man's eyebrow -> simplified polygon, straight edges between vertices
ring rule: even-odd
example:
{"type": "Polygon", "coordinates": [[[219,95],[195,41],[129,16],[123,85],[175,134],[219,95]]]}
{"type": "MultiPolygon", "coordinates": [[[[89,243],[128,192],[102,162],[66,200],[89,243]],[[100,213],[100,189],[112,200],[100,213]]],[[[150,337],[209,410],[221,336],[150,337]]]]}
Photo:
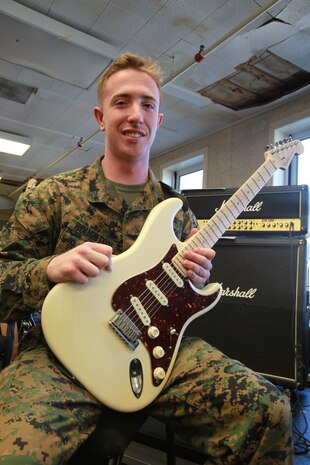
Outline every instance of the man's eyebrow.
{"type": "MultiPolygon", "coordinates": [[[[116,94],[112,96],[112,98],[113,100],[119,98],[131,98],[132,96],[131,94],[127,93],[119,93],[121,94],[116,94]]],[[[146,94],[147,95],[142,95],[141,98],[145,100],[151,100],[155,102],[157,102],[157,98],[152,95],[146,94]]]]}

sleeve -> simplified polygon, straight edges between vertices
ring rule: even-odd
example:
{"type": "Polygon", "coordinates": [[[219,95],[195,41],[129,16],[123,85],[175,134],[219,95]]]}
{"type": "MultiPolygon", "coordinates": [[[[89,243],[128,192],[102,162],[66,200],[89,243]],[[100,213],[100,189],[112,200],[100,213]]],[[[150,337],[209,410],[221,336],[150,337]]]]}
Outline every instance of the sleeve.
{"type": "Polygon", "coordinates": [[[46,269],[49,262],[53,257],[53,234],[55,223],[55,219],[47,188],[41,185],[22,194],[18,200],[13,214],[0,233],[0,320],[4,321],[17,320],[23,318],[34,310],[40,310],[44,299],[49,290],[49,284],[46,273],[46,269]]]}
{"type": "Polygon", "coordinates": [[[187,199],[183,195],[179,194],[177,195],[183,202],[183,207],[178,213],[175,218],[174,227],[175,233],[179,239],[183,242],[187,239],[190,233],[193,228],[199,228],[197,220],[194,214],[190,208],[187,199]]]}

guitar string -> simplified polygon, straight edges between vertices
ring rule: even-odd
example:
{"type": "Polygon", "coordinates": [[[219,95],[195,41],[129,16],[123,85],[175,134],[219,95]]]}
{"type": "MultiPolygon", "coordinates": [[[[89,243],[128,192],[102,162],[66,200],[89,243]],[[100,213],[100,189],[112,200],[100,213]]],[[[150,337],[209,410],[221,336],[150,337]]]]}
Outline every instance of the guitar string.
{"type": "MultiPolygon", "coordinates": [[[[158,308],[162,306],[158,300],[146,286],[144,290],[141,294],[137,296],[146,311],[150,307],[154,307],[153,301],[158,304],[158,308]]],[[[125,311],[126,315],[133,318],[132,320],[136,325],[141,330],[141,325],[144,326],[144,325],[132,304],[131,303],[125,311]]],[[[167,277],[167,283],[171,282],[171,287],[176,287],[175,283],[168,277],[165,271],[162,271],[156,279],[161,279],[167,277]]],[[[150,315],[150,318],[154,316],[154,312],[150,315]]],[[[166,289],[162,289],[162,291],[166,292],[166,289]]],[[[172,289],[168,289],[170,293],[172,289]]],[[[156,280],[154,281],[156,284],[156,280]]]]}

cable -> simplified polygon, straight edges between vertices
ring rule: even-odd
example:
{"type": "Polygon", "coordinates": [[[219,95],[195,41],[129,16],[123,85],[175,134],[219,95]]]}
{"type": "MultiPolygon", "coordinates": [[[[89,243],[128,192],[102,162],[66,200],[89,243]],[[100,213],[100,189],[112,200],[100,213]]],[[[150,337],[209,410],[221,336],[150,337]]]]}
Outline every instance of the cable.
{"type": "Polygon", "coordinates": [[[310,452],[310,437],[309,440],[306,436],[308,431],[309,425],[306,413],[304,408],[309,408],[310,404],[302,405],[300,399],[300,395],[296,391],[295,400],[292,404],[293,424],[293,432],[294,450],[294,454],[299,455],[306,454],[310,452]]]}

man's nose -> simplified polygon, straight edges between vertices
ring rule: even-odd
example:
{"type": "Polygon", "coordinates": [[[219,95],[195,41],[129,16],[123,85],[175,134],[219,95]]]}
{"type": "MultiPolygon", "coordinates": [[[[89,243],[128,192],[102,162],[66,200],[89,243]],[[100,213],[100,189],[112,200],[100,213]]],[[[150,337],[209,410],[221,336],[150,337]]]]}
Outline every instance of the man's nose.
{"type": "Polygon", "coordinates": [[[133,122],[137,124],[143,122],[143,111],[141,105],[138,103],[133,103],[130,108],[130,111],[128,117],[128,121],[133,122]]]}

